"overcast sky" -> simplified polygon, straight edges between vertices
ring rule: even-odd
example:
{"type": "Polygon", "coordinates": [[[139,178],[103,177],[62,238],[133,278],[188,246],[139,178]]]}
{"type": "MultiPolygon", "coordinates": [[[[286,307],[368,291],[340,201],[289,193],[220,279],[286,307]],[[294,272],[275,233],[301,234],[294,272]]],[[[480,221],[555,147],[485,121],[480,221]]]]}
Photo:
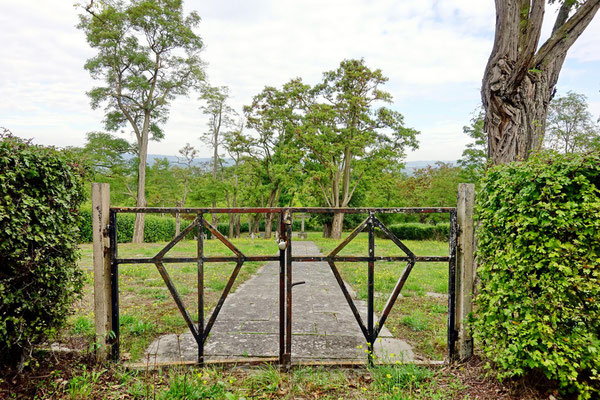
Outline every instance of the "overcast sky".
{"type": "MultiPolygon", "coordinates": [[[[208,64],[207,73],[211,85],[229,85],[233,106],[238,110],[266,85],[279,86],[296,76],[309,83],[316,83],[324,71],[335,69],[344,58],[364,58],[369,68],[380,68],[390,80],[385,87],[394,97],[393,108],[404,114],[406,125],[420,131],[420,149],[408,154],[408,160],[454,160],[459,158],[468,139],[462,132],[462,126],[468,123],[472,112],[480,103],[480,87],[484,68],[492,46],[495,14],[493,0],[430,0],[410,1],[348,0],[339,1],[293,0],[186,0],[185,9],[197,11],[202,19],[198,32],[205,42],[203,58],[208,64]]],[[[78,11],[73,6],[74,0],[0,0],[0,36],[3,49],[0,61],[0,124],[19,136],[33,139],[37,143],[61,146],[79,146],[84,143],[86,131],[102,130],[103,111],[92,111],[85,93],[95,85],[83,67],[86,59],[94,54],[85,41],[83,33],[75,28],[78,11]]],[[[558,95],[571,90],[587,95],[592,113],[597,117],[600,113],[600,18],[598,15],[569,53],[558,84],[558,95]]],[[[199,109],[201,102],[193,95],[173,102],[169,121],[165,127],[166,138],[159,143],[150,142],[149,153],[173,155],[188,142],[200,149],[202,156],[210,157],[210,150],[197,139],[206,128],[206,121],[199,109]]],[[[547,35],[556,11],[548,6],[545,31],[547,35]]],[[[133,139],[128,129],[123,137],[133,139]]]]}

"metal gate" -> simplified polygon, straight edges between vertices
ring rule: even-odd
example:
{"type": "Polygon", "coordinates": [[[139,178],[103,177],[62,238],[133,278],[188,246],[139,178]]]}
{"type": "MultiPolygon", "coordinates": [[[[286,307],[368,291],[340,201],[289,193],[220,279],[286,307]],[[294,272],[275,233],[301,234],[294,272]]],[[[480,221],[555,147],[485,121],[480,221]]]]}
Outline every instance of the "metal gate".
{"type": "Polygon", "coordinates": [[[457,337],[455,315],[455,295],[456,279],[455,272],[458,228],[456,208],[448,207],[414,208],[198,208],[110,207],[108,232],[110,244],[112,330],[114,334],[112,341],[112,355],[114,360],[119,360],[119,304],[118,273],[120,264],[155,264],[198,346],[198,365],[204,364],[204,345],[244,262],[249,261],[279,261],[279,364],[286,368],[291,367],[292,331],[292,288],[300,282],[293,282],[293,262],[327,262],[358,324],[367,343],[369,364],[373,364],[373,346],[409,275],[416,262],[443,262],[449,265],[448,322],[447,338],[449,359],[454,359],[455,344],[457,337]],[[194,221],[152,258],[118,258],[117,213],[148,213],[189,214],[195,215],[194,221]],[[368,215],[335,249],[325,256],[292,256],[292,218],[297,213],[310,214],[363,214],[368,215]],[[246,214],[250,213],[273,214],[278,215],[280,250],[278,255],[268,256],[246,256],[241,251],[203,217],[207,214],[246,214]],[[444,213],[449,215],[450,227],[448,256],[417,256],[378,219],[377,214],[402,214],[407,213],[444,213]],[[194,323],[165,267],[167,263],[197,263],[198,323],[194,323]],[[367,323],[365,324],[336,266],[336,262],[366,262],[368,266],[367,291],[367,323]],[[378,321],[374,320],[374,297],[375,263],[379,261],[406,261],[406,266],[397,281],[378,321]],[[213,311],[205,324],[204,305],[204,263],[235,262],[235,267],[213,311]],[[165,257],[166,253],[185,237],[196,230],[197,252],[196,257],[165,257]],[[375,227],[404,252],[405,256],[375,256],[375,227]],[[363,231],[368,231],[368,256],[337,256],[342,249],[363,231]],[[207,257],[204,253],[204,243],[206,230],[231,250],[233,256],[207,257]]]}

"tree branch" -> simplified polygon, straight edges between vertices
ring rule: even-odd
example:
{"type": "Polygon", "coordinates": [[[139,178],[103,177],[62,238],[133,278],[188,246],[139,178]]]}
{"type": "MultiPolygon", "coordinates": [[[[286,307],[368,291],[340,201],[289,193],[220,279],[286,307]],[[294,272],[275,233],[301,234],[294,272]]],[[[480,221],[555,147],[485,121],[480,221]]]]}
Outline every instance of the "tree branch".
{"type": "MultiPolygon", "coordinates": [[[[574,15],[561,25],[542,46],[537,53],[531,66],[534,67],[546,65],[557,56],[568,51],[568,50],[574,43],[587,27],[600,7],[600,0],[588,0],[576,11],[574,15]]],[[[562,17],[559,12],[559,17],[564,18],[564,14],[562,17]]]]}

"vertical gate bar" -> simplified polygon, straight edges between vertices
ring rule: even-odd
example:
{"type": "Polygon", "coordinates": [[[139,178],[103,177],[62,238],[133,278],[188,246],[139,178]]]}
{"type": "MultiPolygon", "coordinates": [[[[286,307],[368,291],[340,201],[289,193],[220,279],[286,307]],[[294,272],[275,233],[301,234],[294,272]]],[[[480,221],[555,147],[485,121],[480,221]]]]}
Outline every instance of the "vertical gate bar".
{"type": "MultiPolygon", "coordinates": [[[[284,364],[285,342],[285,266],[286,268],[285,257],[286,249],[280,249],[279,254],[279,264],[280,268],[279,275],[279,362],[281,368],[284,364]]],[[[280,242],[284,242],[287,240],[286,236],[286,227],[283,213],[279,213],[279,218],[280,242]]]]}
{"type": "Polygon", "coordinates": [[[289,371],[291,367],[292,328],[292,215],[290,211],[287,211],[286,230],[287,247],[286,250],[286,294],[287,298],[286,323],[286,349],[285,364],[284,368],[289,371]]]}
{"type": "Polygon", "coordinates": [[[201,212],[198,216],[199,224],[198,228],[197,249],[197,275],[198,283],[197,281],[198,291],[198,334],[201,340],[198,344],[198,363],[199,367],[203,367],[204,363],[204,284],[204,230],[203,215],[201,212]]]}
{"type": "Polygon", "coordinates": [[[458,229],[457,218],[457,214],[456,210],[451,210],[450,215],[449,253],[449,280],[448,309],[448,330],[447,334],[448,348],[448,357],[450,361],[455,360],[456,322],[455,318],[456,298],[456,252],[458,229]]]}
{"type": "Polygon", "coordinates": [[[118,277],[118,266],[117,259],[118,255],[117,244],[117,215],[116,211],[111,209],[109,217],[109,242],[110,246],[111,280],[111,306],[112,332],[114,336],[112,340],[111,351],[113,361],[118,361],[120,358],[120,337],[119,304],[118,277]]]}
{"type": "Polygon", "coordinates": [[[368,363],[371,367],[373,364],[373,353],[375,336],[374,333],[374,260],[375,255],[374,232],[374,227],[373,212],[369,213],[368,238],[368,253],[369,257],[368,266],[368,316],[367,327],[369,335],[368,348],[368,363]]]}

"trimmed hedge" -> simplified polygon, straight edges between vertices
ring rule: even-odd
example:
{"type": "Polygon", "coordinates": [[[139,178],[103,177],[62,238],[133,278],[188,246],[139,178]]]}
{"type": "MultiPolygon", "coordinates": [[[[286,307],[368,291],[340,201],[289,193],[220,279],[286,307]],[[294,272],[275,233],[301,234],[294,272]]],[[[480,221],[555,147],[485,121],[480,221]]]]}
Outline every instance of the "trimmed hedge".
{"type": "MultiPolygon", "coordinates": [[[[162,216],[146,214],[144,232],[144,241],[148,243],[169,241],[173,239],[175,235],[175,218],[168,216],[162,216]]],[[[135,215],[127,213],[117,213],[117,222],[118,242],[123,243],[130,242],[132,238],[134,225],[135,215]]],[[[81,219],[79,223],[80,239],[81,243],[87,243],[92,242],[92,217],[91,210],[85,209],[80,211],[81,219]]],[[[225,236],[229,236],[229,222],[218,223],[217,230],[225,236]]],[[[293,220],[293,230],[297,232],[301,229],[301,220],[293,220]]],[[[248,233],[248,222],[241,222],[240,227],[241,233],[248,233]]],[[[190,221],[182,219],[181,226],[182,230],[190,224],[190,221]]],[[[259,230],[264,233],[265,225],[265,220],[259,222],[259,230]]],[[[276,229],[276,222],[273,222],[273,233],[276,229]]],[[[308,229],[308,220],[305,224],[305,229],[308,229]]],[[[193,239],[192,232],[187,239],[193,239]]]]}
{"type": "Polygon", "coordinates": [[[10,135],[0,134],[0,246],[0,365],[17,365],[22,368],[32,346],[44,340],[63,325],[71,309],[72,300],[82,291],[83,274],[77,266],[78,254],[78,209],[84,198],[82,179],[83,170],[62,151],[34,145],[10,135]]]}
{"type": "MultiPolygon", "coordinates": [[[[449,223],[433,225],[432,224],[410,223],[403,224],[396,224],[388,226],[388,229],[397,237],[402,240],[448,240],[450,227],[449,223]]],[[[378,237],[385,237],[384,233],[377,229],[376,233],[378,237]]]]}
{"type": "Polygon", "coordinates": [[[543,153],[523,162],[498,166],[489,171],[478,194],[477,211],[480,223],[478,231],[478,272],[481,283],[476,300],[476,311],[473,323],[475,337],[486,356],[492,361],[500,378],[519,377],[531,372],[541,372],[549,379],[558,383],[564,392],[577,392],[579,399],[598,398],[600,392],[600,154],[566,155],[543,153]]]}
{"type": "MultiPolygon", "coordinates": [[[[146,214],[144,230],[144,239],[145,243],[163,242],[172,240],[175,235],[175,217],[146,214]]],[[[135,214],[129,213],[117,213],[117,238],[119,243],[131,242],[133,233],[135,218],[135,214]]],[[[91,210],[81,210],[80,213],[82,217],[80,223],[80,241],[84,243],[92,242],[92,219],[91,210]]],[[[229,224],[218,224],[217,230],[224,235],[228,235],[229,231],[229,224]]],[[[181,230],[185,229],[192,221],[181,219],[181,230]]],[[[188,239],[193,239],[193,232],[189,235],[188,239]]]]}
{"type": "MultiPolygon", "coordinates": [[[[406,240],[448,240],[449,232],[449,223],[439,224],[404,223],[387,226],[399,239],[406,240]]],[[[144,240],[149,243],[169,241],[175,236],[175,219],[172,217],[147,214],[144,232],[144,240]]],[[[118,242],[122,243],[131,241],[135,219],[134,214],[117,213],[118,242]]],[[[80,224],[81,242],[92,242],[92,227],[91,210],[80,210],[82,218],[80,224]]],[[[226,237],[229,233],[229,223],[221,223],[216,228],[226,237]]],[[[301,228],[301,221],[297,219],[293,221],[293,232],[299,232],[301,228]]],[[[248,233],[248,223],[243,221],[240,225],[242,233],[248,233]]],[[[181,230],[189,225],[190,221],[181,219],[181,230]]],[[[260,231],[264,233],[265,225],[265,220],[259,222],[260,231]]],[[[376,230],[378,237],[385,237],[380,231],[376,230]]],[[[276,229],[276,223],[273,223],[273,233],[276,229]]],[[[305,222],[305,229],[310,229],[305,222]]],[[[193,238],[191,233],[189,239],[193,238]]]]}

